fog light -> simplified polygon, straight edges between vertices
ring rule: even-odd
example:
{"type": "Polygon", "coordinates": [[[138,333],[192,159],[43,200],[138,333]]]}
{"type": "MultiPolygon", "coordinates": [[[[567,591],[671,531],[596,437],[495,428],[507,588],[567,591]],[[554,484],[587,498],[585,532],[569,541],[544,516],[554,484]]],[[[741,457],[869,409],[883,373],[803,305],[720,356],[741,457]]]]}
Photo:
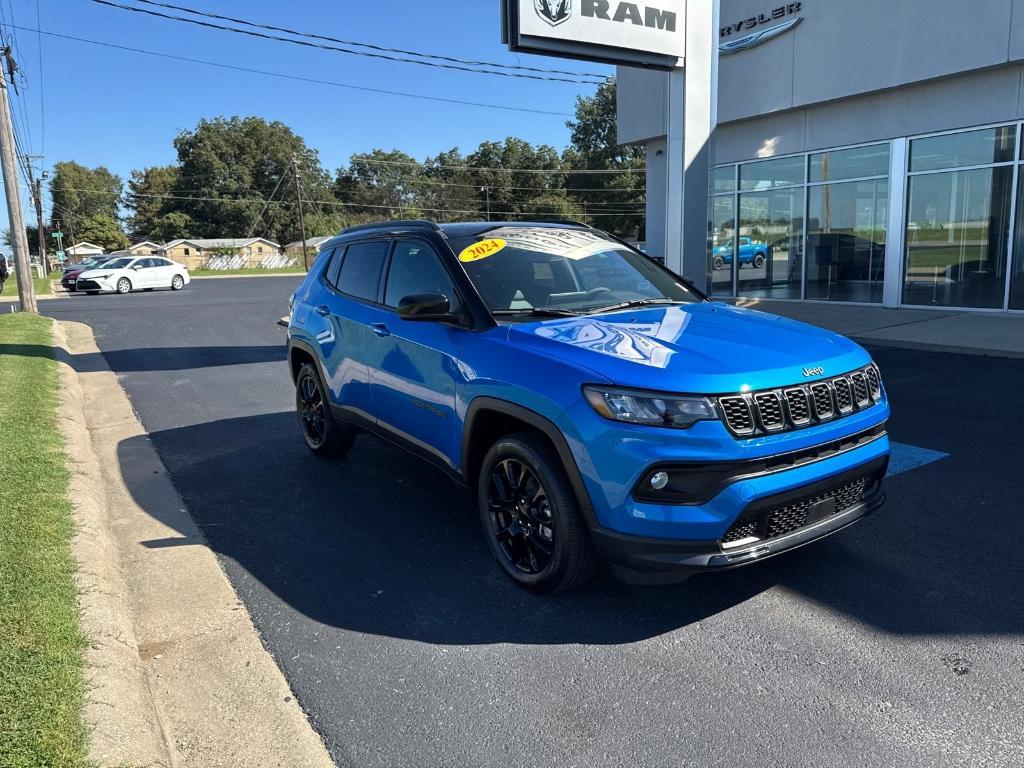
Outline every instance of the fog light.
{"type": "Polygon", "coordinates": [[[665,489],[669,482],[669,475],[665,472],[657,472],[650,478],[650,484],[653,489],[657,491],[661,491],[665,489]]]}

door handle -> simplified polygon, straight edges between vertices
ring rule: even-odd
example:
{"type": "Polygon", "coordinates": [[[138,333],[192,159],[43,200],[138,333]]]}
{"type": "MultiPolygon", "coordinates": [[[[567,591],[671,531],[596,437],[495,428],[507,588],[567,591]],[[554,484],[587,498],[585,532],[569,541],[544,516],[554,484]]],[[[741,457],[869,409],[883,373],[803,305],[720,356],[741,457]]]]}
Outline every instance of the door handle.
{"type": "Polygon", "coordinates": [[[330,308],[325,305],[321,305],[316,307],[316,311],[320,316],[326,317],[330,315],[330,308]]]}
{"type": "Polygon", "coordinates": [[[382,338],[390,336],[390,331],[385,324],[376,323],[374,324],[370,324],[369,328],[375,335],[382,338]]]}

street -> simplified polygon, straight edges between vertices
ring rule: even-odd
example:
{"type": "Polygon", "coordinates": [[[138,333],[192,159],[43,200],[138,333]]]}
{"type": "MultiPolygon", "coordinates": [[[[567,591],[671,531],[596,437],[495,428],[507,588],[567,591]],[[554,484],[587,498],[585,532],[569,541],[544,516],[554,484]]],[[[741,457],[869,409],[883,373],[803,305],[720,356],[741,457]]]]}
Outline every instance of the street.
{"type": "MultiPolygon", "coordinates": [[[[1024,570],[1017,551],[1024,536],[1020,483],[1024,446],[1024,361],[875,348],[893,406],[892,440],[950,455],[945,459],[889,478],[888,503],[879,513],[833,538],[763,564],[670,587],[627,587],[602,578],[582,590],[552,598],[535,598],[513,587],[490,560],[470,498],[438,471],[375,438],[360,437],[349,459],[327,463],[308,454],[298,432],[280,319],[298,277],[197,280],[183,291],[69,297],[41,302],[41,311],[56,319],[89,323],[109,366],[117,373],[170,475],[336,763],[355,766],[718,766],[911,766],[1024,764],[1019,722],[1024,676],[1024,570]]],[[[79,371],[97,363],[88,358],[74,361],[79,371]]],[[[173,538],[160,546],[192,546],[173,538]]]]}

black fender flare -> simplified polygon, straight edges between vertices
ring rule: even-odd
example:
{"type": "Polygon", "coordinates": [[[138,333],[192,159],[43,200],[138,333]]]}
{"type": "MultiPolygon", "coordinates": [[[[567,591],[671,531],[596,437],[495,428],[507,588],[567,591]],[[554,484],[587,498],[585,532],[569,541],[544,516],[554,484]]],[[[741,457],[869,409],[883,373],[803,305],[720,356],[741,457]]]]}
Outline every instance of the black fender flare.
{"type": "Polygon", "coordinates": [[[289,338],[287,348],[287,357],[289,365],[289,372],[292,377],[294,383],[296,373],[292,364],[294,350],[299,349],[309,355],[313,360],[321,379],[326,387],[328,380],[325,376],[320,357],[316,350],[309,344],[303,341],[289,338]]]}
{"type": "Polygon", "coordinates": [[[468,465],[469,450],[474,432],[475,422],[481,411],[495,411],[515,418],[536,429],[547,437],[553,445],[563,466],[589,529],[593,530],[599,527],[593,505],[577,464],[563,433],[552,421],[532,410],[511,402],[487,396],[479,396],[470,401],[464,421],[461,445],[461,459],[462,471],[466,484],[475,489],[475,480],[468,465]]]}

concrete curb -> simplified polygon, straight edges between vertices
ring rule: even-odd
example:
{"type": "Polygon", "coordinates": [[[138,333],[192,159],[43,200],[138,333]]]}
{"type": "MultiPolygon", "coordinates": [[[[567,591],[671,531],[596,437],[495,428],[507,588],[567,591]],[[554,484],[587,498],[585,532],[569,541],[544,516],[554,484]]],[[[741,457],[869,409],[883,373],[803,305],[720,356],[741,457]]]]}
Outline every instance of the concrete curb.
{"type": "Polygon", "coordinates": [[[308,273],[302,272],[289,272],[287,273],[252,274],[244,275],[197,275],[191,276],[192,280],[238,279],[249,278],[256,278],[260,279],[271,278],[283,278],[287,277],[294,278],[303,278],[308,273]]]}
{"type": "Polygon", "coordinates": [[[83,626],[93,641],[88,657],[91,691],[85,716],[93,732],[90,756],[101,765],[146,765],[191,768],[214,766],[291,766],[309,768],[333,765],[325,749],[307,720],[210,548],[178,495],[114,373],[102,363],[81,374],[73,370],[78,354],[103,361],[88,325],[58,322],[55,334],[66,397],[61,407],[61,421],[74,471],[71,493],[80,529],[74,548],[79,562],[83,626]]]}
{"type": "Polygon", "coordinates": [[[90,730],[90,758],[101,765],[124,765],[171,766],[170,756],[138,650],[125,577],[119,565],[118,548],[110,528],[100,470],[86,422],[84,396],[80,381],[70,362],[69,343],[64,324],[54,323],[53,334],[60,372],[61,397],[58,418],[70,464],[69,492],[77,522],[72,551],[78,566],[76,575],[83,632],[91,639],[85,655],[88,688],[85,707],[85,721],[90,730]]]}

